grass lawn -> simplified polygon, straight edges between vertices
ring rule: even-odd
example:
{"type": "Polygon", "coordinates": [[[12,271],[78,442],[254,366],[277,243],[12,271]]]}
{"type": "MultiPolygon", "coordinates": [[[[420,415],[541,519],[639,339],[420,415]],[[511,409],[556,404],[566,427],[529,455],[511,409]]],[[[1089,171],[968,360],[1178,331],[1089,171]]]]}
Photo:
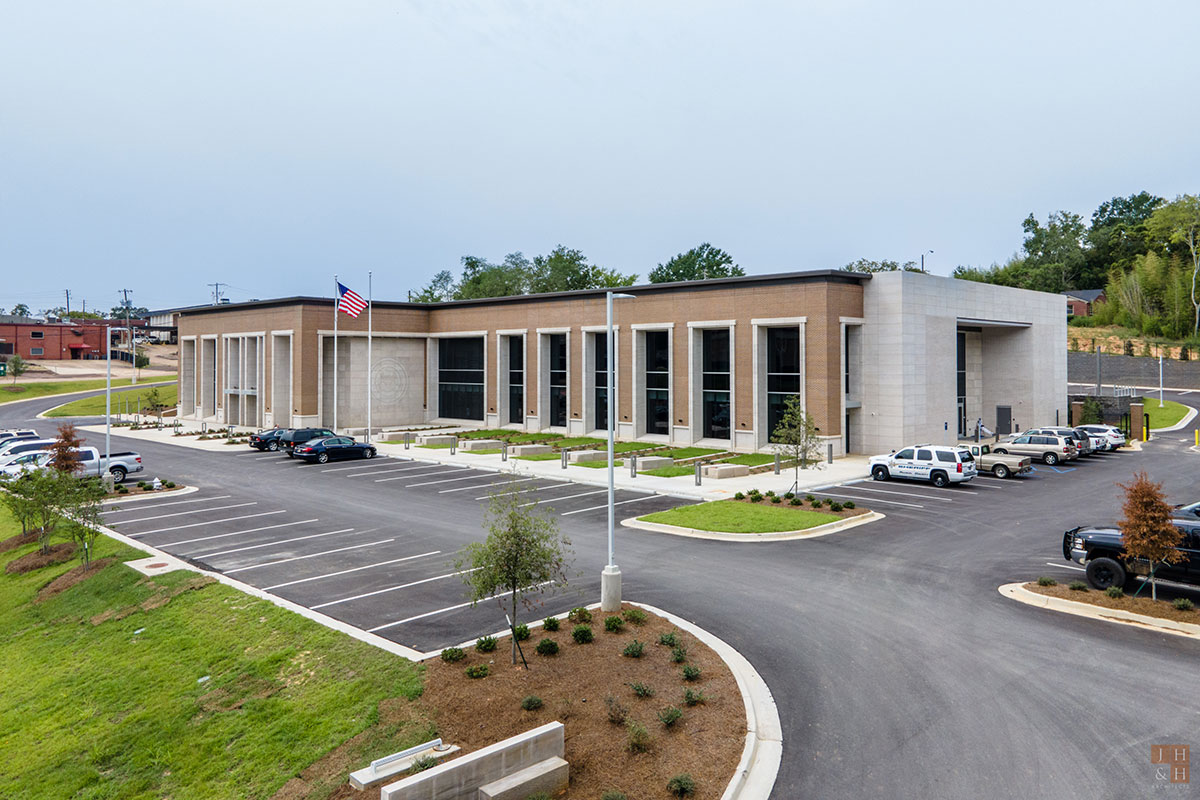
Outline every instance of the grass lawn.
{"type": "Polygon", "coordinates": [[[506,429],[485,429],[483,430],[477,430],[463,431],[456,434],[460,439],[475,439],[498,438],[504,438],[509,434],[514,432],[506,429]]]}
{"type": "MultiPolygon", "coordinates": [[[[458,445],[456,444],[445,443],[443,444],[428,444],[416,445],[416,447],[427,449],[449,449],[458,445]]],[[[402,441],[400,442],[392,442],[395,443],[403,443],[402,441]]]]}
{"type": "Polygon", "coordinates": [[[735,456],[727,459],[722,459],[720,463],[743,465],[752,467],[765,465],[774,463],[775,455],[768,453],[753,453],[735,456]]]}
{"type": "MultiPolygon", "coordinates": [[[[607,469],[608,465],[608,461],[594,461],[590,462],[582,462],[571,465],[574,466],[596,469],[607,469]]],[[[622,459],[617,459],[615,462],[615,467],[621,467],[624,463],[622,459]]]]}
{"type": "Polygon", "coordinates": [[[661,449],[664,445],[653,444],[649,444],[642,442],[614,442],[614,453],[640,452],[640,451],[661,449]]]}
{"type": "Polygon", "coordinates": [[[695,472],[695,465],[674,465],[671,466],[642,471],[638,474],[660,477],[670,477],[693,476],[695,472]]]}
{"type": "Polygon", "coordinates": [[[1152,425],[1151,430],[1170,427],[1180,422],[1188,412],[1189,408],[1182,404],[1174,401],[1164,400],[1164,408],[1159,408],[1157,397],[1153,398],[1148,394],[1144,399],[1145,411],[1149,416],[1152,425]]]}
{"type": "Polygon", "coordinates": [[[476,450],[463,450],[462,452],[467,455],[483,455],[502,454],[502,448],[489,448],[488,449],[476,450]]]}
{"type": "Polygon", "coordinates": [[[545,453],[513,457],[519,460],[534,461],[560,461],[562,457],[560,453],[557,452],[553,453],[545,453]]]}
{"type": "MultiPolygon", "coordinates": [[[[119,562],[145,555],[102,536],[96,541],[96,556],[117,559],[84,581],[35,605],[32,601],[42,585],[77,566],[77,560],[20,575],[0,574],[0,748],[0,796],[14,798],[268,798],[298,772],[377,722],[381,700],[400,696],[404,710],[422,692],[422,668],[229,587],[180,571],[149,579],[119,562]]],[[[386,731],[362,737],[346,750],[356,766],[429,738],[433,726],[416,712],[386,731]]],[[[0,515],[0,540],[19,532],[6,513],[0,515]]],[[[0,555],[1,565],[35,548],[30,543],[0,555]]]]}
{"type": "MultiPolygon", "coordinates": [[[[12,384],[11,379],[0,380],[0,403],[30,399],[87,390],[104,389],[107,383],[104,379],[52,382],[36,382],[12,384]]],[[[130,384],[130,379],[112,380],[112,386],[124,386],[130,384]]]]}
{"type": "MultiPolygon", "coordinates": [[[[522,433],[514,435],[507,436],[509,444],[549,443],[556,443],[564,437],[560,434],[550,433],[522,433]]],[[[509,431],[510,435],[514,431],[509,431]]]]}
{"type": "Polygon", "coordinates": [[[714,448],[692,447],[684,447],[682,448],[674,448],[658,454],[671,457],[678,460],[715,455],[724,451],[714,448]]]}
{"type": "MultiPolygon", "coordinates": [[[[105,412],[105,397],[102,395],[73,401],[46,414],[47,417],[102,416],[105,412]]],[[[118,393],[114,392],[112,396],[112,410],[114,414],[127,401],[131,412],[136,409],[140,398],[143,406],[147,405],[146,396],[153,388],[137,388],[118,393]]],[[[176,383],[168,386],[156,387],[160,400],[165,406],[174,407],[178,402],[178,387],[176,383]]]]}
{"type": "Polygon", "coordinates": [[[743,533],[758,533],[803,530],[836,521],[841,518],[834,514],[798,509],[791,507],[762,506],[727,500],[688,505],[639,517],[643,521],[674,525],[708,531],[743,533]]]}
{"type": "Polygon", "coordinates": [[[558,447],[574,447],[586,445],[599,445],[604,444],[606,440],[592,437],[572,437],[568,438],[562,438],[551,443],[558,447]]]}

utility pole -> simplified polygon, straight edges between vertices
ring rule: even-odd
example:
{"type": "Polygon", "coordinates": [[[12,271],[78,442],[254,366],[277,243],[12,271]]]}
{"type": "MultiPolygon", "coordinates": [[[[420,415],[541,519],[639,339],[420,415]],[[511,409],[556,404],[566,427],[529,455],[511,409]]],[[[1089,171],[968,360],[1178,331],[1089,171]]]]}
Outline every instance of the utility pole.
{"type": "Polygon", "coordinates": [[[70,313],[70,290],[66,288],[65,292],[66,298],[65,315],[69,317],[70,313]]]}
{"type": "Polygon", "coordinates": [[[220,287],[227,284],[218,282],[214,283],[206,284],[213,288],[213,305],[220,305],[221,293],[220,287]]]}
{"type": "Polygon", "coordinates": [[[131,357],[132,375],[132,384],[136,385],[137,381],[136,358],[136,352],[133,333],[131,317],[131,304],[129,298],[129,288],[120,290],[124,295],[123,305],[126,322],[126,326],[129,343],[129,348],[131,357]]]}

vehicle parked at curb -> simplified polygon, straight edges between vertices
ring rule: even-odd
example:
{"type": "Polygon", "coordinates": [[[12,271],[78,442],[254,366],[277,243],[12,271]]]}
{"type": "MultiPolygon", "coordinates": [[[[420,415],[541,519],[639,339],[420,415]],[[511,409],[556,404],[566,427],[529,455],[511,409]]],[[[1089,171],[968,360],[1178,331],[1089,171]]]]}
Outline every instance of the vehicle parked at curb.
{"type": "Polygon", "coordinates": [[[1073,428],[1052,426],[1029,429],[1025,433],[1032,435],[1047,435],[1058,436],[1074,443],[1079,455],[1089,455],[1095,451],[1090,436],[1073,428]]]}
{"type": "Polygon", "coordinates": [[[297,445],[304,444],[314,439],[335,436],[332,430],[324,428],[299,428],[295,429],[287,429],[278,439],[279,446],[286,451],[289,457],[293,456],[294,449],[297,445]]]}
{"type": "Polygon", "coordinates": [[[280,449],[280,438],[292,429],[277,428],[267,429],[250,435],[248,442],[249,446],[262,451],[267,450],[272,451],[276,451],[280,449]]]}
{"type": "Polygon", "coordinates": [[[1077,427],[1091,435],[1103,437],[1109,443],[1109,449],[1114,450],[1126,444],[1126,437],[1114,426],[1102,424],[1086,424],[1077,427]]]}
{"type": "MultiPolygon", "coordinates": [[[[0,473],[11,477],[36,469],[43,469],[53,466],[53,453],[46,448],[23,453],[0,468],[0,473]]],[[[123,482],[128,474],[143,471],[144,467],[139,454],[131,451],[111,454],[107,460],[107,470],[118,483],[123,482]]],[[[96,447],[82,447],[74,449],[79,465],[78,475],[82,477],[94,477],[102,475],[106,467],[104,458],[96,447]]]]}
{"type": "Polygon", "coordinates": [[[1026,433],[1012,435],[996,443],[992,448],[993,452],[999,454],[1011,453],[1029,456],[1050,466],[1057,465],[1060,461],[1077,459],[1079,451],[1074,441],[1051,435],[1035,435],[1026,433]]]}
{"type": "Polygon", "coordinates": [[[10,439],[23,438],[39,438],[37,432],[31,429],[7,429],[0,432],[0,443],[10,439]]]}
{"type": "Polygon", "coordinates": [[[32,451],[49,449],[56,441],[55,439],[28,437],[19,437],[0,442],[0,458],[7,458],[32,451]]]}
{"type": "MultiPolygon", "coordinates": [[[[1085,566],[1088,583],[1096,589],[1106,589],[1111,586],[1124,586],[1133,574],[1144,574],[1148,572],[1126,556],[1123,538],[1118,528],[1111,526],[1083,526],[1070,529],[1063,534],[1062,547],[1064,559],[1085,566]]],[[[1178,548],[1187,557],[1178,563],[1160,565],[1155,572],[1155,576],[1162,579],[1200,586],[1200,520],[1177,519],[1172,522],[1184,532],[1184,539],[1178,548]]]]}
{"type": "Polygon", "coordinates": [[[325,463],[329,461],[350,458],[358,458],[369,459],[376,455],[376,449],[368,443],[356,442],[353,438],[333,436],[334,437],[315,438],[298,446],[294,450],[294,456],[310,462],[325,463]]]}
{"type": "Polygon", "coordinates": [[[1026,474],[1032,471],[1032,462],[1029,457],[1010,454],[1001,454],[993,452],[990,444],[981,442],[960,441],[957,446],[968,449],[974,458],[978,473],[988,473],[997,478],[1006,478],[1016,475],[1026,474]]]}
{"type": "Polygon", "coordinates": [[[1177,517],[1189,519],[1193,518],[1200,518],[1200,501],[1188,504],[1183,504],[1175,505],[1173,513],[1177,517]]]}
{"type": "Polygon", "coordinates": [[[877,481],[884,481],[893,478],[928,481],[940,488],[950,484],[966,482],[975,477],[977,471],[975,461],[969,450],[963,447],[943,446],[928,444],[920,444],[904,448],[891,454],[874,456],[869,461],[872,478],[877,481]]]}

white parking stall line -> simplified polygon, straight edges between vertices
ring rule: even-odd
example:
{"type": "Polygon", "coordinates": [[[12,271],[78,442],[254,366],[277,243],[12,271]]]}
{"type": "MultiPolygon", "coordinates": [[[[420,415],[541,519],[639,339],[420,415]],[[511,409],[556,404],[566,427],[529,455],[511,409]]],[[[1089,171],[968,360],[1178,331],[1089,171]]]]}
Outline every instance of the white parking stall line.
{"type": "MultiPolygon", "coordinates": [[[[564,482],[553,484],[548,484],[544,486],[536,487],[525,489],[522,491],[535,492],[544,490],[561,488],[576,485],[569,481],[564,481],[564,482]]],[[[473,498],[476,500],[486,500],[491,498],[486,495],[484,496],[473,498]]]]}
{"type": "Polygon", "coordinates": [[[308,577],[266,587],[262,591],[270,591],[295,585],[328,578],[336,577],[361,571],[440,554],[442,551],[438,550],[389,560],[315,576],[308,577]]]}
{"type": "MultiPolygon", "coordinates": [[[[656,494],[649,494],[645,496],[616,502],[615,501],[614,506],[643,501],[660,496],[656,494]]],[[[592,507],[565,512],[560,515],[565,516],[596,510],[603,509],[609,507],[606,505],[592,507]]]]}
{"type": "Polygon", "coordinates": [[[410,459],[392,459],[386,456],[382,456],[377,458],[378,463],[374,464],[357,463],[353,465],[323,469],[320,471],[323,473],[345,471],[361,470],[368,469],[372,467],[384,468],[393,467],[396,462],[410,462],[410,459]]]}
{"type": "Polygon", "coordinates": [[[388,543],[395,542],[394,537],[384,540],[339,548],[312,554],[265,562],[260,564],[247,566],[224,571],[224,574],[232,574],[260,568],[298,561],[351,550],[356,550],[388,543]]]}
{"type": "Polygon", "coordinates": [[[607,488],[560,497],[548,498],[521,504],[521,507],[568,500],[580,497],[588,496],[607,492],[607,488]]]}
{"type": "Polygon", "coordinates": [[[822,490],[812,490],[814,494],[819,494],[829,496],[846,498],[855,501],[867,503],[881,503],[913,508],[924,509],[923,505],[871,497],[864,497],[860,495],[849,494],[842,492],[833,492],[822,490]]]}
{"type": "Polygon", "coordinates": [[[401,467],[392,467],[386,464],[379,464],[378,468],[361,471],[365,468],[358,466],[359,472],[349,473],[343,477],[354,477],[376,475],[388,473],[402,472],[406,472],[419,469],[427,469],[432,465],[426,464],[421,464],[413,466],[401,467]]]}
{"type": "Polygon", "coordinates": [[[479,568],[448,573],[434,577],[426,578],[382,589],[343,598],[311,606],[308,608],[315,610],[335,605],[408,588],[447,578],[459,576],[472,572],[479,568]]]}
{"type": "MultiPolygon", "coordinates": [[[[387,623],[367,630],[372,633],[451,611],[471,606],[473,602],[465,602],[433,611],[417,615],[393,622],[387,623]]],[[[546,581],[526,588],[526,591],[554,583],[554,581],[546,581]]],[[[506,594],[502,592],[487,598],[480,602],[497,598],[506,594]]]]}
{"type": "Polygon", "coordinates": [[[383,478],[377,479],[373,482],[387,482],[397,480],[407,479],[415,477],[420,477],[447,474],[464,470],[469,470],[472,468],[464,466],[430,472],[420,473],[408,476],[395,476],[388,478],[383,478]]]}
{"type": "Polygon", "coordinates": [[[233,454],[236,457],[259,456],[261,457],[262,453],[256,450],[253,452],[245,452],[233,454]]]}
{"type": "Polygon", "coordinates": [[[260,455],[254,460],[264,460],[278,458],[279,456],[278,452],[276,451],[268,455],[260,455]]]}
{"type": "Polygon", "coordinates": [[[178,542],[168,543],[159,546],[163,549],[202,541],[206,541],[259,532],[266,530],[271,530],[299,525],[307,524],[319,521],[315,517],[314,519],[304,520],[260,527],[242,531],[238,531],[195,538],[178,542]]]}
{"type": "Polygon", "coordinates": [[[135,533],[125,534],[132,538],[183,529],[209,525],[217,525],[226,522],[284,513],[287,513],[283,509],[278,511],[266,512],[216,520],[207,521],[178,526],[135,533]]]}
{"type": "Polygon", "coordinates": [[[896,491],[877,489],[856,484],[847,484],[842,487],[856,492],[879,493],[900,496],[922,500],[932,500],[949,503],[955,502],[952,498],[946,498],[896,491]]]}
{"type": "Polygon", "coordinates": [[[274,541],[209,553],[199,554],[189,557],[201,560],[218,557],[235,553],[267,547],[279,546],[299,541],[339,534],[354,532],[355,528],[346,528],[325,533],[315,534],[274,541]]]}
{"type": "MultiPolygon", "coordinates": [[[[1015,485],[1010,478],[1005,478],[1003,479],[989,476],[979,475],[973,480],[987,481],[1009,486],[1015,485]]],[[[988,488],[993,488],[989,486],[988,488]]]]}
{"type": "Polygon", "coordinates": [[[533,478],[521,478],[523,479],[494,481],[492,482],[448,489],[439,490],[438,494],[445,493],[450,493],[488,487],[522,483],[536,480],[533,478]]]}
{"type": "Polygon", "coordinates": [[[463,480],[470,480],[478,478],[479,476],[474,474],[452,478],[432,481],[428,481],[412,484],[408,484],[403,488],[411,488],[445,483],[462,481],[463,480]]]}
{"type": "Polygon", "coordinates": [[[226,495],[187,500],[155,503],[149,505],[143,504],[139,504],[132,507],[118,508],[102,511],[106,514],[125,513],[133,511],[142,511],[151,510],[166,506],[206,502],[216,500],[228,499],[232,496],[226,495]]]}
{"type": "Polygon", "coordinates": [[[1179,396],[1188,395],[1194,392],[1195,390],[1188,389],[1190,390],[1186,390],[1178,392],[1179,396]]]}
{"type": "Polygon", "coordinates": [[[256,505],[256,501],[185,511],[173,512],[172,513],[134,519],[122,520],[110,523],[116,525],[141,522],[165,518],[188,515],[211,511],[224,510],[241,507],[256,505]]]}
{"type": "Polygon", "coordinates": [[[1058,567],[1079,571],[1083,571],[1086,572],[1086,568],[1071,564],[1063,563],[1045,562],[1047,566],[1058,567]]]}

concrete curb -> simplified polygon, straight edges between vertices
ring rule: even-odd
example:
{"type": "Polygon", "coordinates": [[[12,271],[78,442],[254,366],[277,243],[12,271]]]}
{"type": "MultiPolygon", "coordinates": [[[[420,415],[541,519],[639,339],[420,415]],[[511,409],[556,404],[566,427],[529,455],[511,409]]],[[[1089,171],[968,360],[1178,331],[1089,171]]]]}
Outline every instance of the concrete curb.
{"type": "Polygon", "coordinates": [[[1110,609],[1086,603],[1038,594],[1025,589],[1023,583],[1010,583],[998,587],[998,591],[1004,596],[1025,604],[1079,616],[1177,635],[1200,641],[1200,624],[1183,623],[1116,609],[1110,609]]]}
{"type": "Polygon", "coordinates": [[[1198,413],[1196,408],[1184,405],[1189,410],[1180,422],[1172,426],[1164,428],[1151,428],[1150,432],[1152,436],[1156,433],[1166,433],[1181,430],[1189,426],[1196,417],[1198,413]]]}
{"type": "Polygon", "coordinates": [[[635,517],[623,519],[620,524],[626,527],[680,536],[712,540],[745,543],[753,543],[816,538],[863,525],[886,518],[882,513],[870,512],[865,514],[843,519],[812,528],[803,530],[763,533],[740,533],[709,531],[666,524],[642,521],[635,517]]]}
{"type": "MultiPolygon", "coordinates": [[[[178,380],[170,380],[150,383],[128,384],[113,388],[113,394],[130,390],[176,384],[178,380]]],[[[46,417],[48,413],[69,404],[72,400],[67,401],[44,411],[35,416],[35,419],[61,419],[68,420],[88,417],[86,415],[79,417],[46,417]]],[[[74,395],[90,394],[103,389],[90,389],[56,395],[48,395],[55,397],[70,397],[74,395]]],[[[16,400],[3,404],[7,405],[35,400],[45,399],[47,395],[37,398],[30,398],[26,400],[16,400]]]]}
{"type": "Polygon", "coordinates": [[[125,498],[115,497],[101,501],[102,505],[118,503],[131,503],[146,500],[154,500],[161,499],[165,497],[175,497],[194,493],[199,491],[199,486],[188,486],[179,489],[171,490],[166,490],[149,494],[143,494],[125,498]]]}

